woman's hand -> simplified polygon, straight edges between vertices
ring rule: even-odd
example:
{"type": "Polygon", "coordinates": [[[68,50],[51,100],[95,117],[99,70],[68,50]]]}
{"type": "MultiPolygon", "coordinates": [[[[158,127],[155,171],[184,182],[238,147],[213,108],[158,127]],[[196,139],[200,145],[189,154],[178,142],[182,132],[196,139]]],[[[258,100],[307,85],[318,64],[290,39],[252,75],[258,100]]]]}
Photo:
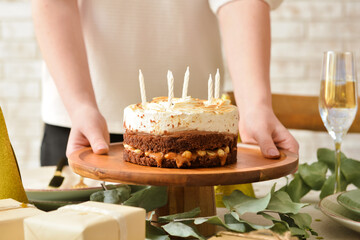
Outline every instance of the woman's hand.
{"type": "Polygon", "coordinates": [[[233,83],[234,93],[240,114],[240,120],[239,124],[240,136],[243,142],[256,144],[260,145],[261,150],[264,156],[270,158],[274,158],[279,157],[279,152],[277,148],[285,149],[297,153],[299,148],[298,144],[294,138],[284,126],[279,121],[274,114],[272,109],[269,73],[271,40],[269,5],[265,1],[250,0],[246,1],[232,1],[220,8],[217,14],[222,37],[222,41],[229,70],[233,83]]]}
{"type": "Polygon", "coordinates": [[[98,109],[91,80],[87,57],[78,5],[78,0],[58,1],[32,0],[32,9],[37,39],[44,59],[61,97],[72,122],[72,127],[68,143],[66,154],[68,156],[73,152],[84,147],[91,146],[95,154],[103,154],[108,152],[109,146],[109,135],[106,122],[98,109]]]}
{"type": "Polygon", "coordinates": [[[286,128],[282,125],[273,112],[272,109],[264,106],[260,106],[257,108],[244,111],[240,116],[239,127],[240,135],[242,142],[246,143],[257,144],[259,145],[264,156],[268,158],[278,158],[280,155],[278,149],[284,149],[298,154],[299,148],[299,144],[286,128]]]}
{"type": "Polygon", "coordinates": [[[94,108],[89,107],[85,107],[78,111],[71,116],[72,120],[72,126],[67,147],[66,155],[69,156],[73,152],[82,148],[90,146],[95,154],[106,154],[109,150],[109,146],[110,138],[106,122],[104,118],[98,110],[94,108]]]}

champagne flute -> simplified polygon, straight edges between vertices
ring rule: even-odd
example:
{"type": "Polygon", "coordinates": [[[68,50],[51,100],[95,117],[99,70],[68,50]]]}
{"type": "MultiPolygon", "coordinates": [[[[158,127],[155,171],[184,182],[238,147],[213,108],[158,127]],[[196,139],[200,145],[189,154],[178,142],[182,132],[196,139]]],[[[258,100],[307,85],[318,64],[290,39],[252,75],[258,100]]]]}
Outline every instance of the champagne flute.
{"type": "Polygon", "coordinates": [[[340,171],[341,151],[341,144],[343,139],[354,120],[357,110],[357,88],[356,71],[354,54],[351,52],[339,52],[329,51],[324,53],[323,60],[321,80],[321,85],[319,103],[319,109],[322,120],[328,132],[334,141],[335,145],[335,183],[334,194],[341,191],[340,179],[341,175],[340,171]]]}

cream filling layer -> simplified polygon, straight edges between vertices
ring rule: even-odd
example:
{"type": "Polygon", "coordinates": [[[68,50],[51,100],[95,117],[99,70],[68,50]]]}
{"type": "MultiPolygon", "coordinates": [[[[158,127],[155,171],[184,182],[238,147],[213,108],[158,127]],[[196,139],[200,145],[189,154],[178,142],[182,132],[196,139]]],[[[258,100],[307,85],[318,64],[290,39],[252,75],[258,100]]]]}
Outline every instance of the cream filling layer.
{"type": "Polygon", "coordinates": [[[178,168],[182,167],[185,163],[187,166],[191,166],[191,162],[197,159],[198,157],[202,157],[206,155],[210,158],[215,158],[219,157],[221,161],[221,166],[225,165],[227,157],[230,151],[229,145],[224,148],[219,148],[216,150],[199,150],[192,152],[187,150],[179,153],[174,152],[170,152],[165,154],[161,152],[153,152],[143,151],[139,149],[133,147],[127,144],[123,144],[125,149],[132,152],[133,154],[144,155],[153,159],[157,162],[157,166],[160,167],[162,166],[162,162],[165,158],[169,160],[171,159],[175,160],[178,168]]]}
{"type": "Polygon", "coordinates": [[[189,97],[185,99],[177,98],[173,98],[173,105],[169,107],[168,105],[167,98],[163,98],[159,97],[148,103],[142,104],[136,104],[130,105],[124,109],[124,129],[135,132],[141,132],[159,135],[166,133],[194,130],[237,134],[238,132],[238,119],[239,119],[237,107],[233,105],[227,100],[215,99],[213,104],[209,104],[204,100],[195,99],[189,97]]]}

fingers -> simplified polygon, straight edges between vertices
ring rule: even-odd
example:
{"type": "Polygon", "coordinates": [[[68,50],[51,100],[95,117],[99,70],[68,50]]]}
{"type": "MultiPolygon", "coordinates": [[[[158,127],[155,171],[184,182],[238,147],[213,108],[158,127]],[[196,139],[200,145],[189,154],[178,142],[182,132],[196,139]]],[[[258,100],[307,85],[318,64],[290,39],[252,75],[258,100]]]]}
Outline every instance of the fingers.
{"type": "Polygon", "coordinates": [[[277,145],[283,149],[285,149],[289,151],[297,154],[298,156],[299,152],[299,144],[296,139],[292,136],[288,131],[287,129],[282,138],[285,139],[277,145]]]}
{"type": "Polygon", "coordinates": [[[109,147],[110,137],[106,125],[102,127],[99,124],[95,127],[87,128],[83,133],[79,128],[73,127],[71,130],[68,142],[66,154],[68,156],[75,151],[76,151],[85,147],[91,146],[92,149],[95,154],[105,154],[109,152],[109,147]]]}
{"type": "Polygon", "coordinates": [[[289,147],[287,149],[292,152],[298,154],[299,154],[299,143],[291,136],[292,138],[290,139],[289,137],[289,147]]]}
{"type": "Polygon", "coordinates": [[[104,154],[108,152],[109,150],[109,143],[108,145],[109,139],[109,134],[107,128],[106,123],[104,124],[100,124],[94,125],[86,130],[84,133],[85,136],[88,140],[92,149],[95,154],[104,154]]]}
{"type": "Polygon", "coordinates": [[[89,146],[89,141],[78,131],[74,129],[71,129],[68,141],[66,152],[66,156],[69,158],[72,153],[83,148],[87,146],[89,146]]]}
{"type": "Polygon", "coordinates": [[[280,153],[277,148],[270,134],[259,134],[255,136],[255,138],[259,145],[262,153],[264,157],[268,158],[272,158],[272,159],[281,157],[280,156],[280,153]]]}
{"type": "Polygon", "coordinates": [[[109,146],[106,140],[101,131],[95,131],[88,133],[88,137],[84,136],[81,132],[75,129],[72,129],[69,138],[66,153],[67,157],[68,157],[74,152],[90,145],[92,149],[95,154],[104,154],[108,153],[109,149],[109,146]]]}
{"type": "Polygon", "coordinates": [[[283,149],[298,154],[299,152],[299,145],[295,138],[291,134],[280,122],[274,114],[272,110],[268,112],[265,108],[265,110],[253,112],[247,112],[246,118],[240,118],[239,125],[240,136],[243,142],[248,143],[257,143],[260,147],[262,153],[264,157],[269,158],[280,158],[280,153],[278,149],[283,149]]]}
{"type": "Polygon", "coordinates": [[[104,137],[101,132],[93,132],[89,134],[88,138],[92,149],[95,154],[103,154],[108,153],[109,149],[109,147],[104,137]]]}

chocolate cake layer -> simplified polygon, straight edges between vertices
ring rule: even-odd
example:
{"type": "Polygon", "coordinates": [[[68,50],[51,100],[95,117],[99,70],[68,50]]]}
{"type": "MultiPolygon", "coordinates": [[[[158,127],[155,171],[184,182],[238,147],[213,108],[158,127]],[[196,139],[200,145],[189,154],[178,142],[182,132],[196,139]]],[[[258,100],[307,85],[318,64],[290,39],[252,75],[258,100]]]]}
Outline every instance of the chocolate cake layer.
{"type": "Polygon", "coordinates": [[[233,134],[223,133],[218,133],[202,131],[188,131],[164,134],[162,135],[155,135],[144,133],[136,133],[128,131],[124,135],[124,143],[131,146],[136,149],[146,152],[160,152],[164,153],[173,152],[194,151],[199,150],[215,150],[221,148],[229,147],[231,149],[236,148],[237,140],[237,135],[233,134]]]}
{"type": "Polygon", "coordinates": [[[196,158],[189,161],[182,162],[180,166],[176,159],[170,159],[162,158],[159,165],[159,159],[156,159],[150,156],[152,155],[147,156],[142,152],[137,151],[133,151],[126,149],[124,151],[124,158],[126,161],[140,165],[156,167],[169,168],[200,168],[217,167],[229,164],[235,163],[237,159],[236,158],[237,152],[235,148],[223,157],[205,154],[204,156],[197,156],[196,158]]]}

